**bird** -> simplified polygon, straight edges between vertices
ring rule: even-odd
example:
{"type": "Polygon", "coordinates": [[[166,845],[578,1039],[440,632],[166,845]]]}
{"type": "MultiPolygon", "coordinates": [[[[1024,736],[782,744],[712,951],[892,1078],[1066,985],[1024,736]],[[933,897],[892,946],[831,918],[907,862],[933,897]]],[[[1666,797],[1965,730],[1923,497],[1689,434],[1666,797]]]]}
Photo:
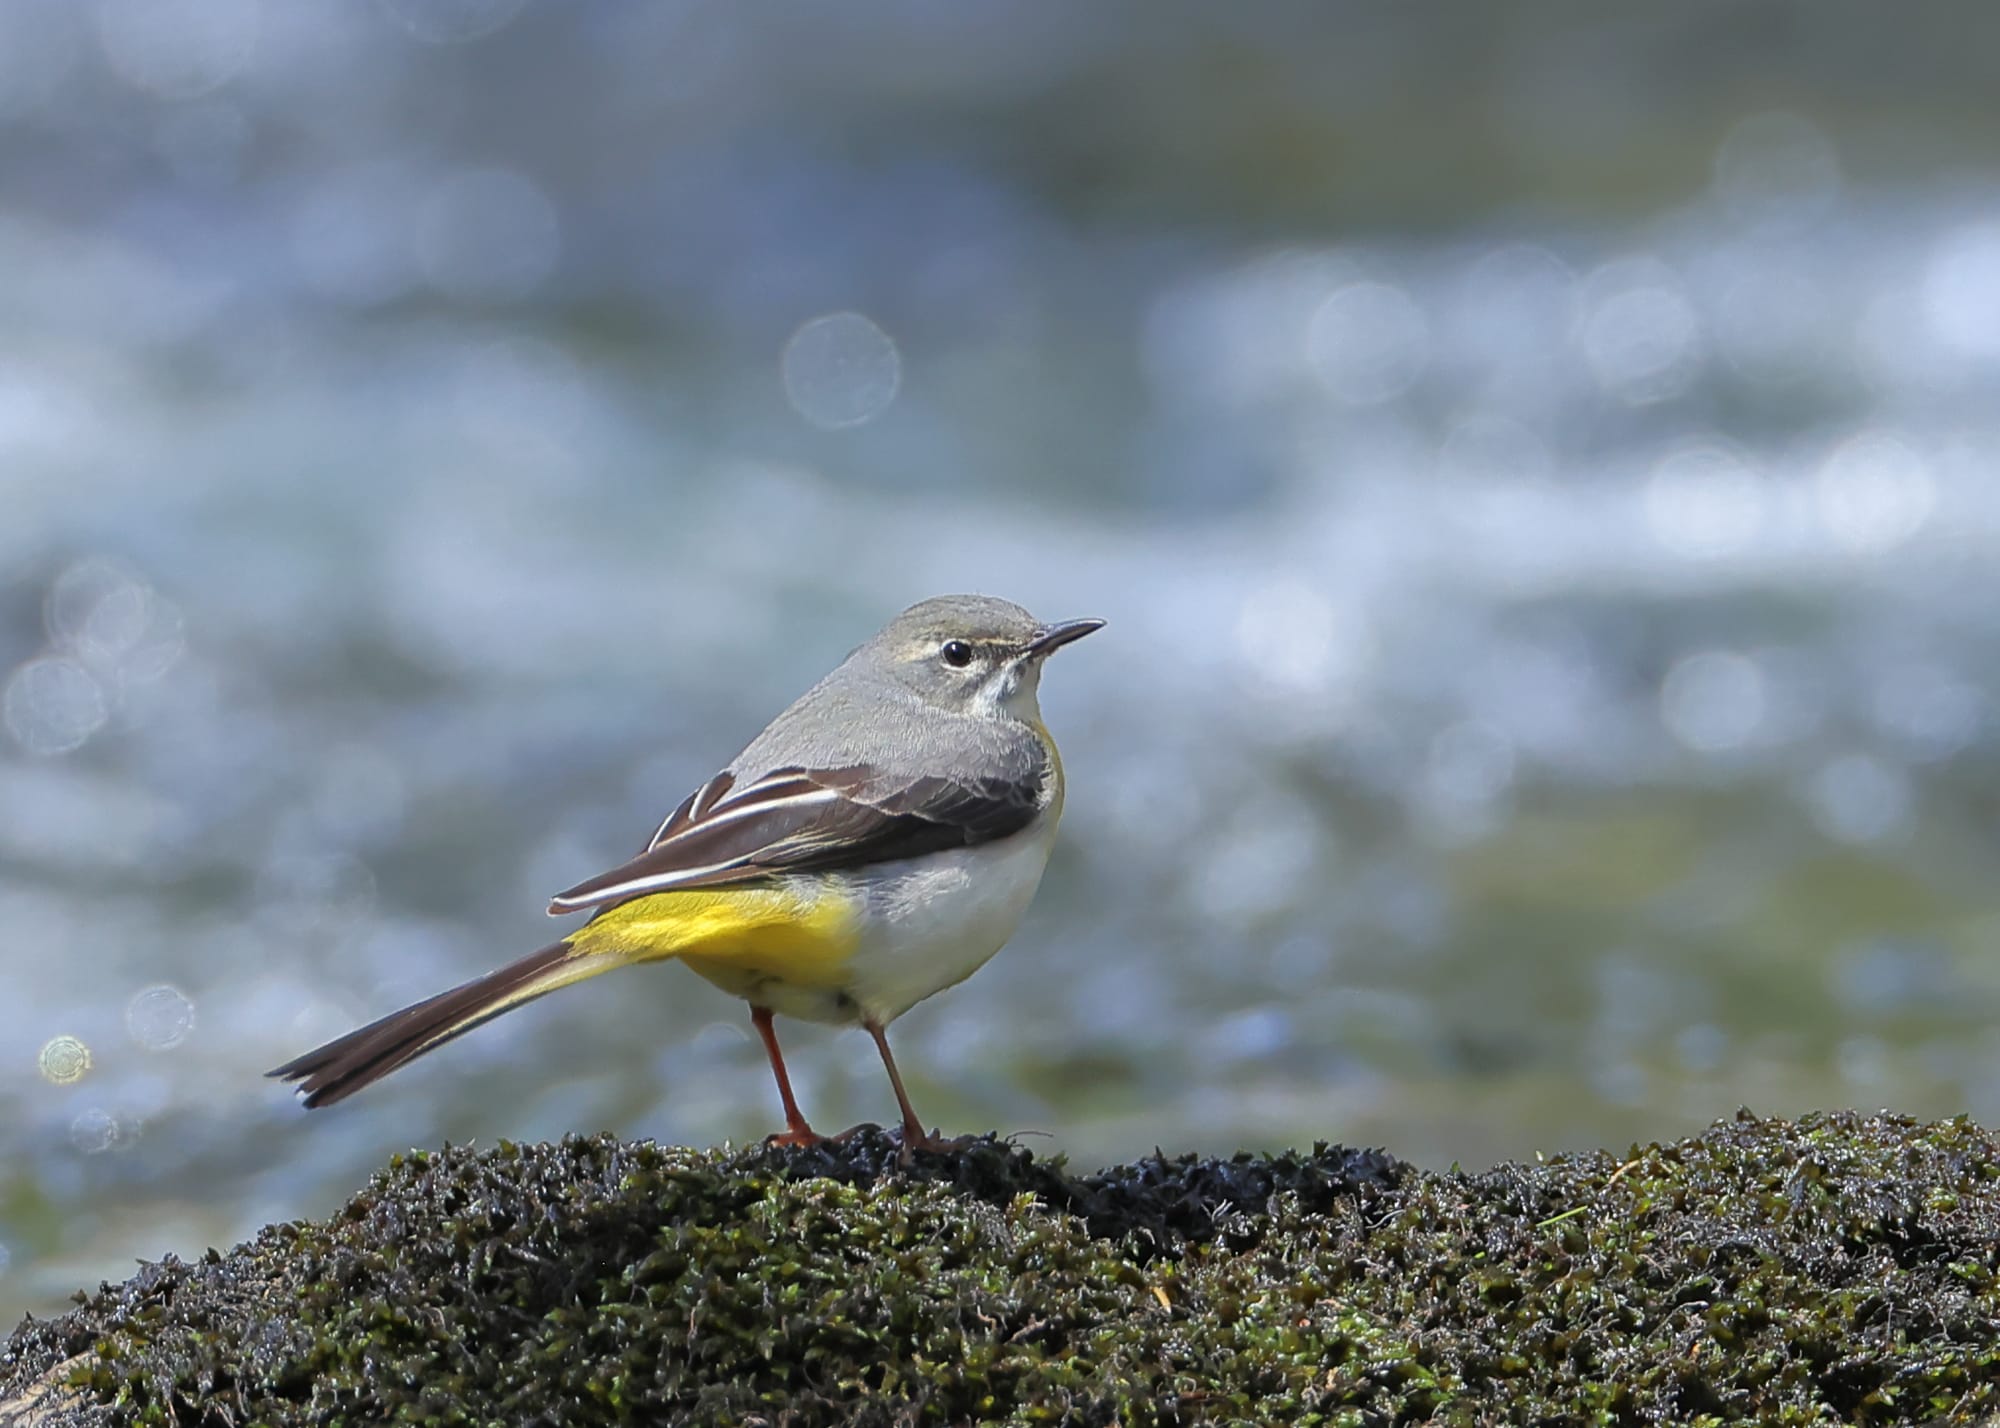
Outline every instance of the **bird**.
{"type": "Polygon", "coordinates": [[[776,1082],[786,1127],[767,1141],[805,1147],[823,1142],[799,1108],[773,1023],[776,1016],[864,1028],[875,1043],[897,1100],[903,1150],[940,1144],[915,1113],[887,1039],[887,1027],[914,1005],[970,977],[1009,940],[1034,896],[1050,856],[1065,799],[1064,765],[1039,710],[1039,677],[1050,654],[1104,626],[1099,618],[1041,622],[1020,606],[988,595],[941,595],[908,607],[773,720],[731,762],[678,803],[635,857],[554,896],[549,914],[590,913],[590,919],[551,945],[355,1030],[266,1073],[295,1085],[306,1108],[331,1105],[497,1016],[561,988],[631,964],[673,960],[746,1002],[776,1082]]]}

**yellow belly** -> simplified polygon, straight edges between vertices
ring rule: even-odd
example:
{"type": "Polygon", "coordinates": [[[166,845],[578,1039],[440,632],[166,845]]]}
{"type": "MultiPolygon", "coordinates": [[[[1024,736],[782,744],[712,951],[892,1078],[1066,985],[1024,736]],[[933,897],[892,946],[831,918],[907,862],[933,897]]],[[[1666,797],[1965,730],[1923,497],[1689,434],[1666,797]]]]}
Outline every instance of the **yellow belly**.
{"type": "Polygon", "coordinates": [[[792,878],[781,882],[743,887],[667,892],[639,898],[610,909],[579,930],[572,942],[582,952],[609,953],[629,962],[676,957],[738,995],[749,995],[744,988],[766,980],[827,988],[839,987],[845,980],[844,969],[859,945],[862,919],[859,901],[820,878],[792,878]]]}
{"type": "Polygon", "coordinates": [[[1053,842],[1061,800],[1059,776],[1051,807],[1027,829],[999,842],[867,866],[840,877],[796,875],[747,886],[664,892],[634,899],[600,914],[570,938],[576,953],[602,955],[608,965],[677,958],[724,991],[787,1016],[843,1024],[866,1021],[885,1026],[918,1002],[970,976],[1008,940],[1033,896],[1053,842]]]}

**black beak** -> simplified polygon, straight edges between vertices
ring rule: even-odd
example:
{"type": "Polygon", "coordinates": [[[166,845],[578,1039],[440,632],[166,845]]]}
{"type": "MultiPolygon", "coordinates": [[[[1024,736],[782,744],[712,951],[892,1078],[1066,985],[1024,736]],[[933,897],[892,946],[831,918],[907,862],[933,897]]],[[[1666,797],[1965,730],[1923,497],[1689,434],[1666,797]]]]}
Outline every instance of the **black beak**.
{"type": "Polygon", "coordinates": [[[1060,647],[1083,637],[1103,627],[1106,621],[1096,618],[1084,618],[1053,623],[1042,627],[1024,649],[1024,653],[1031,657],[1045,656],[1060,647]]]}

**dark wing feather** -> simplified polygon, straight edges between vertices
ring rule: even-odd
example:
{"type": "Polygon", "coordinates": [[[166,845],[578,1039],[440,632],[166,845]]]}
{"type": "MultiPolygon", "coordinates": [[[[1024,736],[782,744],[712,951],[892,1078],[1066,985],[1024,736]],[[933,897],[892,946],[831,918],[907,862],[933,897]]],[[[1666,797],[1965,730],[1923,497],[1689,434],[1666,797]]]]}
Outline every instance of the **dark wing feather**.
{"type": "Polygon", "coordinates": [[[660,828],[648,849],[630,861],[559,894],[550,904],[552,914],[597,909],[655,892],[739,884],[781,873],[831,870],[905,858],[1005,838],[1032,823],[1041,806],[1047,762],[1024,778],[987,777],[963,781],[940,777],[893,781],[865,765],[830,770],[780,769],[742,786],[725,772],[688,798],[660,828]]]}

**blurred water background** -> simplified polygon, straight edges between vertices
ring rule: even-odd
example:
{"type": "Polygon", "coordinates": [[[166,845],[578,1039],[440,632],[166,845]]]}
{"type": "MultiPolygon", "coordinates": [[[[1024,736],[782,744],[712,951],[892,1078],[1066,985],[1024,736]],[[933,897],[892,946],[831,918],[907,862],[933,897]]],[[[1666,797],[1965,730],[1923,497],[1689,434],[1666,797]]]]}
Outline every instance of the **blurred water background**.
{"type": "MultiPolygon", "coordinates": [[[[1990,100],[2000,9],[1842,5],[800,4],[498,0],[0,0],[0,1313],[54,1310],[77,1285],[331,1206],[396,1148],[601,1129],[705,1144],[774,1128],[774,1094],[741,1006],[673,967],[595,982],[502,1020],[336,1111],[307,1116],[259,1072],[333,1034],[544,942],[546,895],[619,859],[769,716],[903,603],[965,588],[1112,625],[1051,665],[1044,701],[1073,778],[1064,839],[1031,919],[1005,955],[896,1029],[918,1107],[948,1129],[1024,1131],[1089,1167],[1152,1150],[1345,1141],[1466,1165],[1680,1133],[1747,1103],[1773,1114],[1841,1104],[2000,1118],[2000,761],[1991,685],[2000,632],[2000,112],[1990,100]]],[[[807,1109],[823,1127],[894,1116],[867,1038],[793,1026],[786,1037],[807,1109]]]]}

